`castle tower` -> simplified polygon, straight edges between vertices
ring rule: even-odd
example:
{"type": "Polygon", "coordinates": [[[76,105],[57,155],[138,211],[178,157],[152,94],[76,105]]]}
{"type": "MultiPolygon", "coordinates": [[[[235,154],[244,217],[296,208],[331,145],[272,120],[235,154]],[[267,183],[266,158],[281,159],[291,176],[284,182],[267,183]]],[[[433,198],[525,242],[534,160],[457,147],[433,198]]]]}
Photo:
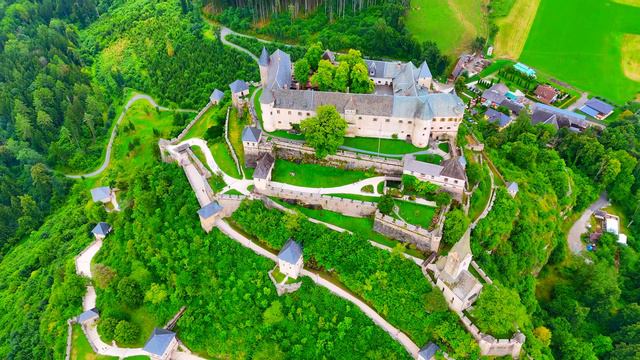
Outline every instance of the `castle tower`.
{"type": "Polygon", "coordinates": [[[470,247],[470,230],[467,230],[460,240],[453,246],[446,257],[446,261],[442,272],[448,275],[452,279],[457,279],[461,272],[468,270],[470,264],[472,259],[472,255],[470,247]]]}
{"type": "Polygon", "coordinates": [[[268,53],[265,47],[263,47],[261,54],[258,61],[261,80],[262,87],[266,87],[268,78],[268,68],[270,60],[270,58],[268,53]]]}
{"type": "Polygon", "coordinates": [[[428,66],[426,62],[423,62],[420,66],[418,70],[418,80],[417,78],[418,85],[428,90],[431,88],[432,82],[432,75],[428,66]]]}

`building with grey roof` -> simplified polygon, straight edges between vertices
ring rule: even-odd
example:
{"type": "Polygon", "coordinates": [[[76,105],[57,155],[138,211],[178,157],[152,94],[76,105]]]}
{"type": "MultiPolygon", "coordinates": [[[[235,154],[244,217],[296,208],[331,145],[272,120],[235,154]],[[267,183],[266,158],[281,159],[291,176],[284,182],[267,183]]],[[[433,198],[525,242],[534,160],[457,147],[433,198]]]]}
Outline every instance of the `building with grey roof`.
{"type": "Polygon", "coordinates": [[[92,229],[92,233],[95,237],[97,241],[103,239],[111,232],[112,228],[110,225],[104,222],[100,222],[92,229]]]}
{"type": "Polygon", "coordinates": [[[229,85],[230,88],[232,93],[241,93],[249,90],[248,84],[245,81],[237,79],[229,85]]]}
{"type": "Polygon", "coordinates": [[[570,130],[579,132],[584,130],[589,127],[589,123],[586,120],[585,116],[574,112],[547,105],[540,103],[534,103],[532,110],[532,125],[543,124],[548,124],[553,125],[556,129],[563,128],[567,128],[570,130]]]}
{"type": "Polygon", "coordinates": [[[506,98],[505,94],[503,94],[497,90],[493,87],[483,91],[483,92],[481,96],[482,98],[482,103],[486,106],[499,106],[506,98]]]}
{"type": "Polygon", "coordinates": [[[205,232],[210,232],[215,225],[215,222],[223,216],[223,212],[224,208],[215,200],[210,203],[204,206],[197,211],[202,227],[205,232]]]}
{"type": "Polygon", "coordinates": [[[590,98],[580,109],[581,111],[593,117],[601,120],[607,118],[611,114],[612,114],[615,108],[611,105],[604,102],[596,98],[590,98]]]}
{"type": "Polygon", "coordinates": [[[178,345],[176,334],[174,332],[160,328],[155,328],[152,333],[150,339],[145,343],[143,350],[148,353],[152,360],[166,360],[170,358],[172,354],[176,349],[178,345]]]}
{"type": "Polygon", "coordinates": [[[262,132],[259,128],[255,127],[245,127],[242,132],[242,136],[241,137],[243,142],[252,142],[256,143],[260,142],[261,136],[262,136],[262,132]]]}
{"type": "Polygon", "coordinates": [[[295,279],[298,277],[301,270],[303,266],[303,257],[302,246],[297,242],[293,239],[289,239],[285,244],[281,250],[278,255],[278,264],[280,272],[287,276],[295,279]]]}
{"type": "Polygon", "coordinates": [[[217,89],[214,89],[214,90],[210,96],[210,100],[211,104],[216,105],[224,98],[224,94],[221,90],[217,89]]]}
{"type": "Polygon", "coordinates": [[[103,186],[105,187],[99,187],[91,189],[91,194],[93,202],[99,202],[103,203],[107,212],[114,211],[120,211],[116,198],[115,191],[109,187],[103,186]]]}
{"type": "Polygon", "coordinates": [[[439,348],[437,345],[432,342],[430,342],[424,346],[419,350],[418,355],[418,360],[430,360],[435,359],[435,356],[439,348]]]}
{"type": "Polygon", "coordinates": [[[519,187],[517,183],[515,182],[509,182],[507,186],[507,190],[508,192],[511,196],[513,198],[516,196],[519,190],[519,187]]]}
{"type": "Polygon", "coordinates": [[[484,115],[488,122],[497,124],[500,129],[506,128],[510,124],[512,120],[510,116],[496,110],[492,108],[488,108],[484,115]]]}
{"type": "Polygon", "coordinates": [[[425,61],[418,67],[411,63],[365,60],[371,80],[378,86],[390,87],[389,94],[359,94],[291,89],[291,78],[292,74],[290,57],[280,50],[276,50],[269,58],[268,64],[261,67],[261,78],[265,89],[260,98],[264,128],[268,132],[279,130],[288,130],[305,119],[316,115],[317,106],[332,104],[348,123],[347,136],[355,136],[389,138],[398,138],[409,141],[419,147],[426,147],[430,139],[441,139],[455,137],[466,107],[461,99],[454,94],[448,93],[429,93],[432,77],[428,66],[425,61]]]}
{"type": "Polygon", "coordinates": [[[75,321],[79,324],[83,325],[90,322],[94,321],[99,318],[99,313],[97,309],[93,308],[86,311],[85,311],[76,317],[75,321]]]}
{"type": "Polygon", "coordinates": [[[241,80],[236,80],[229,85],[231,91],[232,97],[232,102],[235,107],[239,109],[243,107],[246,102],[245,98],[249,93],[249,85],[245,81],[241,80]]]}
{"type": "Polygon", "coordinates": [[[253,176],[254,180],[254,184],[256,188],[264,190],[267,186],[271,179],[272,172],[275,162],[274,157],[269,153],[262,153],[257,160],[256,165],[253,176]]]}
{"type": "Polygon", "coordinates": [[[421,181],[429,182],[439,186],[444,190],[451,193],[459,195],[463,193],[466,185],[466,174],[465,169],[459,157],[455,157],[442,161],[441,165],[438,165],[415,160],[415,156],[407,155],[404,160],[403,174],[414,176],[421,181]]]}
{"type": "Polygon", "coordinates": [[[514,115],[519,115],[522,110],[526,107],[522,104],[518,102],[507,99],[505,99],[498,105],[509,109],[514,115]]]}

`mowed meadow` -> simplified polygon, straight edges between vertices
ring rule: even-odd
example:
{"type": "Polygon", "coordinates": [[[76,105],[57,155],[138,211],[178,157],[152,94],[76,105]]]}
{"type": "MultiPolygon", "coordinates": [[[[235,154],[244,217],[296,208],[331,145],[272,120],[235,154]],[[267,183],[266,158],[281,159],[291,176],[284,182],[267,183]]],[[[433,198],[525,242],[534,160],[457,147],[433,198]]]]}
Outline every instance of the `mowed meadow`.
{"type": "Polygon", "coordinates": [[[477,36],[487,37],[488,27],[486,20],[485,0],[411,0],[409,9],[406,18],[406,25],[410,32],[420,41],[435,41],[444,54],[456,57],[462,52],[468,48],[472,40],[477,36]]]}
{"type": "Polygon", "coordinates": [[[555,78],[619,104],[635,98],[640,90],[640,82],[631,79],[637,79],[640,69],[634,51],[638,47],[624,44],[623,39],[637,39],[636,35],[630,38],[629,34],[640,34],[640,5],[630,0],[615,2],[604,0],[541,0],[534,22],[520,57],[521,61],[555,78]]]}

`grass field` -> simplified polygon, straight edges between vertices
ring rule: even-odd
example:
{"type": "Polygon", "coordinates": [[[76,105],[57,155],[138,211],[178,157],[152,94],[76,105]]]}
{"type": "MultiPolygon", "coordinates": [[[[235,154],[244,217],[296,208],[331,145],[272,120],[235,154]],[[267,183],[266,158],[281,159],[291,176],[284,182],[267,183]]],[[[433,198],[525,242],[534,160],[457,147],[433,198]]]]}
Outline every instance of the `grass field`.
{"type": "Polygon", "coordinates": [[[318,188],[323,187],[335,187],[350,184],[371,177],[362,171],[344,170],[332,167],[328,167],[314,164],[298,164],[289,161],[277,159],[272,174],[272,181],[287,183],[293,185],[318,188]]]}
{"type": "Polygon", "coordinates": [[[344,140],[343,146],[345,146],[367,151],[379,152],[383,154],[403,154],[417,152],[425,149],[416,147],[410,143],[403,140],[393,139],[384,139],[361,137],[345,137],[344,140]]]}
{"type": "Polygon", "coordinates": [[[485,19],[484,0],[411,0],[410,7],[405,20],[408,29],[419,41],[435,41],[443,52],[448,55],[457,56],[459,52],[469,47],[472,40],[477,36],[486,36],[488,27],[485,19]]]}
{"type": "Polygon", "coordinates": [[[621,51],[622,53],[622,66],[625,76],[635,81],[640,82],[640,35],[630,34],[624,34],[621,51]]]}
{"type": "Polygon", "coordinates": [[[415,157],[417,161],[428,162],[428,163],[437,164],[439,165],[443,160],[442,156],[435,154],[421,154],[423,155],[418,155],[415,157]]]}
{"type": "Polygon", "coordinates": [[[72,341],[71,360],[98,360],[117,359],[117,357],[106,356],[95,354],[84,333],[83,333],[79,324],[74,324],[72,334],[72,341]]]}
{"type": "Polygon", "coordinates": [[[209,145],[210,151],[211,151],[215,161],[222,171],[228,175],[235,178],[241,178],[240,174],[226,144],[223,140],[209,145]]]}
{"type": "Polygon", "coordinates": [[[511,10],[508,15],[495,21],[500,30],[497,34],[494,41],[494,56],[501,58],[518,59],[523,49],[537,13],[540,2],[540,0],[516,0],[511,10]]]}
{"type": "Polygon", "coordinates": [[[605,98],[617,104],[621,104],[635,97],[640,88],[640,82],[629,79],[623,71],[622,43],[624,34],[640,34],[640,8],[616,3],[604,0],[567,0],[563,1],[541,0],[536,17],[520,58],[523,62],[574,86],[605,98]]]}
{"type": "Polygon", "coordinates": [[[399,210],[399,215],[407,222],[411,224],[419,226],[425,228],[429,228],[432,220],[435,213],[435,208],[423,205],[416,204],[411,202],[403,201],[396,201],[396,205],[398,206],[399,210]]]}
{"type": "Polygon", "coordinates": [[[469,218],[474,221],[482,212],[486,206],[490,196],[491,192],[491,181],[489,171],[490,171],[487,166],[483,166],[482,173],[482,177],[478,186],[478,187],[471,196],[469,210],[469,218]]]}

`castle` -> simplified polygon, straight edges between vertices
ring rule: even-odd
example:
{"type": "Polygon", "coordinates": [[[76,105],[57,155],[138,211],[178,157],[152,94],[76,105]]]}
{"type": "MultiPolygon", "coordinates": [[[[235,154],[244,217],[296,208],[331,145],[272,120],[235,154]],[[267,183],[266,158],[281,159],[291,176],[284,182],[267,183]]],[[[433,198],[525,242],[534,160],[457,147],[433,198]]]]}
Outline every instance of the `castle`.
{"type": "MultiPolygon", "coordinates": [[[[320,105],[334,105],[347,122],[347,136],[405,139],[418,147],[426,147],[431,139],[440,139],[455,138],[460,123],[463,117],[465,106],[460,97],[450,93],[429,93],[433,78],[425,61],[418,68],[411,62],[406,63],[365,60],[370,78],[376,86],[376,91],[372,94],[360,94],[306,90],[299,90],[292,88],[292,63],[289,55],[279,49],[269,55],[264,47],[259,62],[261,81],[264,90],[260,98],[264,129],[269,132],[277,130],[288,130],[305,119],[316,115],[315,110],[320,105]]],[[[323,57],[335,62],[333,54],[327,51],[323,57]]]]}

